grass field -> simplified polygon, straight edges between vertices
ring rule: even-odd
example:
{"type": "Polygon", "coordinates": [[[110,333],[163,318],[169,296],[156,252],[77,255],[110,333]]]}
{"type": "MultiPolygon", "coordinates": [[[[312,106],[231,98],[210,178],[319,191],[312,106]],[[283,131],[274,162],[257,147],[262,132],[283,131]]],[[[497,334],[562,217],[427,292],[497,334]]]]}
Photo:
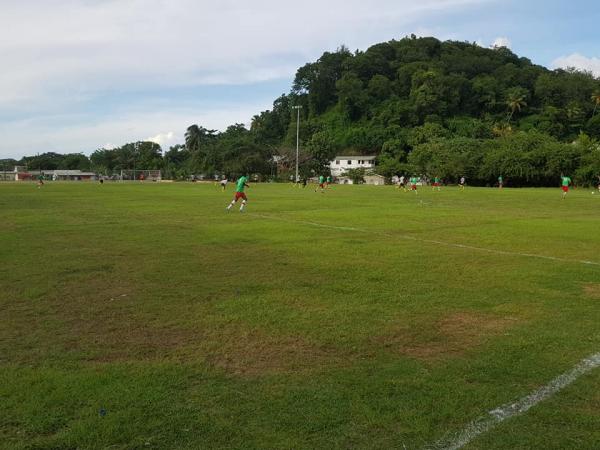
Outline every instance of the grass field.
{"type": "MultiPolygon", "coordinates": [[[[335,186],[323,195],[285,185],[252,185],[246,214],[224,210],[232,194],[209,185],[175,184],[48,184],[38,191],[33,184],[0,184],[0,449],[266,448],[271,449],[338,448],[416,449],[429,447],[496,407],[519,399],[600,350],[600,266],[578,261],[600,262],[600,196],[578,189],[562,202],[560,189],[445,189],[439,194],[424,188],[418,197],[389,187],[335,186]]],[[[600,441],[600,370],[595,370],[522,416],[514,417],[469,443],[467,449],[598,448],[600,441]]]]}

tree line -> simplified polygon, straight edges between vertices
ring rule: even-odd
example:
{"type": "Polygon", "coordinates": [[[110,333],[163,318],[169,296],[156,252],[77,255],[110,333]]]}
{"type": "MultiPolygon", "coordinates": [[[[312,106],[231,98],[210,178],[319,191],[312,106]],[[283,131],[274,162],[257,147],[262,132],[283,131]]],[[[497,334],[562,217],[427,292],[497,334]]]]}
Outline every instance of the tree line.
{"type": "Polygon", "coordinates": [[[105,171],[134,168],[162,169],[165,177],[184,178],[192,174],[229,174],[250,173],[287,179],[295,165],[296,112],[292,107],[300,105],[300,170],[304,176],[327,172],[327,164],[337,154],[378,155],[378,172],[387,177],[399,174],[426,174],[451,180],[464,175],[474,184],[487,184],[501,175],[519,185],[554,185],[560,172],[569,173],[580,183],[593,183],[600,172],[600,80],[590,73],[569,69],[549,70],[515,54],[507,48],[482,48],[476,44],[411,36],[351,52],[345,46],[299,68],[290,91],[275,100],[272,108],[253,116],[249,129],[238,123],[221,132],[194,125],[188,126],[184,143],[163,151],[154,143],[127,144],[117,149],[98,149],[91,156],[46,154],[21,160],[32,165],[41,163],[105,171]]]}

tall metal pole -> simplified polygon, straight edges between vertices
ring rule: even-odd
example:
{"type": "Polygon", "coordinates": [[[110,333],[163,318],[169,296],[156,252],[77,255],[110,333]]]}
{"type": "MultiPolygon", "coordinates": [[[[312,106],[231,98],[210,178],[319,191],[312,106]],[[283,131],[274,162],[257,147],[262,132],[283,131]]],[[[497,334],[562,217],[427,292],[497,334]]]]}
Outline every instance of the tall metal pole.
{"type": "Polygon", "coordinates": [[[133,163],[133,180],[135,183],[136,179],[136,167],[135,162],[136,155],[139,145],[139,141],[134,144],[133,163]]]}
{"type": "Polygon", "coordinates": [[[297,110],[297,123],[296,144],[296,175],[295,179],[297,184],[299,181],[299,126],[300,114],[300,110],[302,107],[301,105],[297,105],[297,106],[292,107],[297,110]]]}

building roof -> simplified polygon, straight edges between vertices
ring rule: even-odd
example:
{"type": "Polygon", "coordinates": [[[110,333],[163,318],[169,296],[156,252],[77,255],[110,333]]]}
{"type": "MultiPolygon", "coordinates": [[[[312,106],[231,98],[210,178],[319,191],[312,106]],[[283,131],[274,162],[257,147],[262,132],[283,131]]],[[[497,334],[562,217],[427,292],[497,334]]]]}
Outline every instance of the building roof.
{"type": "Polygon", "coordinates": [[[336,160],[344,160],[342,159],[351,160],[367,160],[367,161],[376,159],[376,156],[337,156],[333,159],[336,160]]]}
{"type": "Polygon", "coordinates": [[[60,176],[93,176],[96,174],[92,172],[83,172],[80,170],[42,170],[42,172],[46,174],[50,174],[60,176]]]}

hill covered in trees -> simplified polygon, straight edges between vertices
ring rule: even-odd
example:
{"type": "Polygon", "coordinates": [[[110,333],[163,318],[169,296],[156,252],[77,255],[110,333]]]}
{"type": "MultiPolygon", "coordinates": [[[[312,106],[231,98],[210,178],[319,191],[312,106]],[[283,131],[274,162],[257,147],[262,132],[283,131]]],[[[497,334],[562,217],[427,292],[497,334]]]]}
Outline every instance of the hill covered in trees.
{"type": "Polygon", "coordinates": [[[475,44],[412,36],[375,45],[364,51],[351,52],[345,47],[323,54],[317,61],[306,64],[297,71],[291,91],[274,100],[272,109],[253,116],[250,130],[237,123],[220,133],[193,124],[187,129],[185,146],[176,146],[163,153],[150,143],[143,143],[137,155],[131,143],[114,150],[99,149],[90,156],[91,167],[105,172],[131,167],[132,159],[138,157],[138,167],[163,169],[167,176],[182,177],[192,173],[212,174],[249,172],[286,178],[295,158],[296,120],[294,106],[300,105],[301,172],[306,175],[323,172],[328,161],[337,154],[378,154],[378,171],[386,176],[403,173],[427,174],[453,180],[465,174],[472,184],[488,184],[501,174],[513,185],[555,185],[560,172],[570,173],[580,183],[592,183],[600,173],[600,81],[591,74],[574,70],[549,70],[515,54],[506,48],[483,48],[475,44]]]}
{"type": "Polygon", "coordinates": [[[590,182],[600,171],[600,151],[597,141],[600,137],[600,81],[591,74],[572,70],[549,70],[515,54],[506,48],[487,49],[474,44],[412,37],[375,45],[363,52],[352,53],[343,47],[333,53],[324,53],[317,61],[307,64],[298,70],[291,93],[279,98],[271,111],[266,111],[255,117],[251,128],[260,140],[276,145],[292,146],[294,138],[294,117],[289,114],[291,104],[302,104],[301,135],[303,144],[317,167],[338,153],[379,154],[379,171],[387,177],[397,173],[426,173],[452,179],[465,175],[475,182],[487,184],[502,174],[516,184],[554,184],[561,171],[573,174],[582,182],[590,182]]]}

